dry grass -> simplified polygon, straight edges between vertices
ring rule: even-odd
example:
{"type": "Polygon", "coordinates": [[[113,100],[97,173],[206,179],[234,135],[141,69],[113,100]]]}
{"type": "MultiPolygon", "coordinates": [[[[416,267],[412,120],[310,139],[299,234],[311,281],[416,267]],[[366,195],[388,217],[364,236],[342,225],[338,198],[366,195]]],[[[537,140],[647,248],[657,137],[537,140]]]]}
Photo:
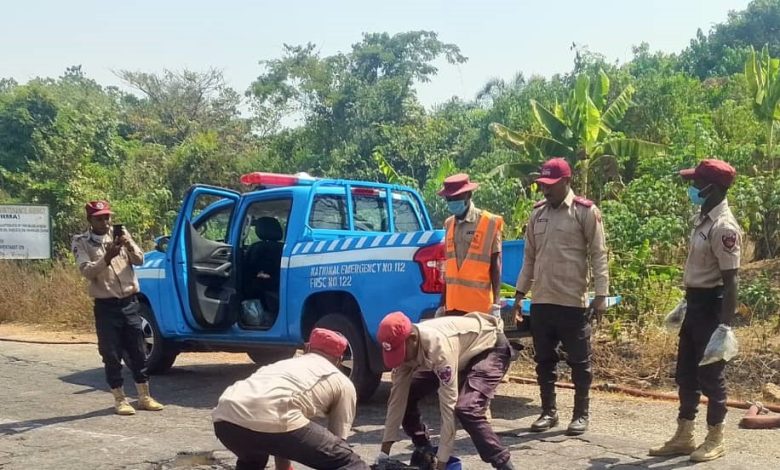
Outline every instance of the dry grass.
{"type": "Polygon", "coordinates": [[[55,329],[70,329],[80,331],[90,331],[94,329],[94,323],[92,311],[92,302],[86,292],[86,284],[75,266],[61,262],[47,263],[0,260],[0,323],[17,322],[42,325],[55,329]]]}
{"type": "MultiPolygon", "coordinates": [[[[656,327],[647,327],[641,334],[615,340],[599,336],[594,342],[593,355],[594,379],[596,383],[610,383],[650,389],[674,391],[676,387],[674,378],[676,361],[677,335],[656,327]]],[[[762,386],[767,383],[777,383],[780,379],[780,336],[774,334],[773,325],[754,325],[736,329],[741,353],[727,366],[727,382],[730,398],[747,400],[760,399],[762,386]]],[[[535,377],[532,347],[522,352],[524,356],[513,365],[513,372],[528,377],[535,377]]],[[[563,367],[561,380],[570,381],[568,367],[563,367]]]]}

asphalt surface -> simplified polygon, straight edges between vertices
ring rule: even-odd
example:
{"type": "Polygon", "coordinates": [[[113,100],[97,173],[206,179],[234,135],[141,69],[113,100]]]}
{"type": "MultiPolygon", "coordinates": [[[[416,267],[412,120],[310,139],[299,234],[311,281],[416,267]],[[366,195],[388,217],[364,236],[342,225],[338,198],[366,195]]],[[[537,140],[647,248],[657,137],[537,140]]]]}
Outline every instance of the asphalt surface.
{"type": "MultiPolygon", "coordinates": [[[[152,378],[152,394],[167,406],[163,412],[140,412],[132,417],[114,416],[112,398],[105,386],[101,364],[95,345],[49,345],[0,341],[0,468],[6,470],[26,469],[232,469],[236,460],[214,437],[209,413],[222,391],[233,382],[251,374],[256,367],[237,355],[182,354],[169,374],[152,378]]],[[[535,387],[505,383],[492,404],[493,423],[512,452],[512,460],[516,468],[566,469],[623,469],[650,468],[667,470],[692,467],[685,457],[665,459],[647,457],[647,447],[663,442],[673,433],[676,406],[672,403],[646,401],[609,394],[596,394],[593,399],[591,432],[578,438],[564,437],[562,427],[547,433],[533,434],[526,431],[539,412],[535,387]]],[[[698,469],[780,469],[780,435],[778,431],[741,430],[735,425],[743,411],[732,410],[727,430],[728,454],[718,461],[694,466],[698,469]]],[[[386,381],[369,404],[360,404],[351,442],[355,450],[370,463],[379,451],[389,385],[386,381]]],[[[487,469],[491,466],[481,462],[467,434],[459,430],[455,449],[465,469],[487,469]]],[[[564,427],[570,416],[571,394],[565,391],[558,393],[564,427]]],[[[423,411],[435,433],[438,426],[438,408],[432,400],[423,411]]],[[[408,440],[394,445],[394,457],[408,460],[411,450],[408,440]]],[[[703,412],[699,415],[698,441],[704,437],[703,412]]],[[[130,377],[126,370],[126,392],[135,397],[130,377]]]]}

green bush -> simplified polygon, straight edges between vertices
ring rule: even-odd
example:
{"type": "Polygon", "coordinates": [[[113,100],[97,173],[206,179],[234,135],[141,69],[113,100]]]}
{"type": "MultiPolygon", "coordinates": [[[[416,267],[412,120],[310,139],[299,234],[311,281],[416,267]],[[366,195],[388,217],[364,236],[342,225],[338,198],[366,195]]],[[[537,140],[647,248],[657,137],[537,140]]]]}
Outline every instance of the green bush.
{"type": "Polygon", "coordinates": [[[777,315],[780,310],[780,291],[772,285],[771,280],[764,276],[760,276],[749,281],[741,282],[739,289],[739,302],[747,309],[751,319],[758,320],[765,320],[777,315]]]}

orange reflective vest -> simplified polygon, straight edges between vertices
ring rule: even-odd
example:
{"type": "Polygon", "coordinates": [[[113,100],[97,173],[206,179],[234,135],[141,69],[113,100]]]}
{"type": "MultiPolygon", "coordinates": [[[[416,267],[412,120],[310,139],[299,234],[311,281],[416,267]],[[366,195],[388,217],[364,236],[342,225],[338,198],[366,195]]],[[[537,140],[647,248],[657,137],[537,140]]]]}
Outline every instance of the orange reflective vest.
{"type": "Polygon", "coordinates": [[[445,221],[446,235],[446,256],[445,271],[446,293],[446,309],[467,312],[477,311],[487,313],[494,302],[490,271],[492,245],[498,231],[503,229],[503,218],[483,211],[480,216],[477,226],[465,258],[460,266],[458,266],[455,247],[455,217],[450,217],[445,221]]]}

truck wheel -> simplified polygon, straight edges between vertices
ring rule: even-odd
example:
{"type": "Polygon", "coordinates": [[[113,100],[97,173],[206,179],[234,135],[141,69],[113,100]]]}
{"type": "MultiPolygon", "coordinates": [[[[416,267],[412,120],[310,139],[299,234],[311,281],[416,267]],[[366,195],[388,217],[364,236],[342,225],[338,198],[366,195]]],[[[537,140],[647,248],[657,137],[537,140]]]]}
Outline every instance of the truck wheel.
{"type": "Polygon", "coordinates": [[[365,338],[362,328],[358,326],[346,315],[336,313],[326,315],[316,322],[315,327],[321,327],[341,333],[348,340],[348,346],[345,352],[344,359],[340,368],[351,380],[355,386],[357,392],[358,400],[363,401],[368,400],[377,389],[381,381],[381,374],[377,374],[372,371],[369,364],[365,338]]]}
{"type": "Polygon", "coordinates": [[[247,352],[247,354],[252,361],[258,365],[262,366],[274,363],[282,360],[291,358],[295,355],[296,349],[292,348],[287,348],[273,349],[269,348],[267,349],[261,349],[247,352]]]}
{"type": "Polygon", "coordinates": [[[142,329],[144,336],[144,340],[146,356],[146,365],[148,374],[160,374],[165,372],[171,368],[175,361],[178,354],[178,350],[168,342],[163,339],[157,326],[154,316],[147,304],[141,303],[139,313],[142,320],[142,329]]]}

